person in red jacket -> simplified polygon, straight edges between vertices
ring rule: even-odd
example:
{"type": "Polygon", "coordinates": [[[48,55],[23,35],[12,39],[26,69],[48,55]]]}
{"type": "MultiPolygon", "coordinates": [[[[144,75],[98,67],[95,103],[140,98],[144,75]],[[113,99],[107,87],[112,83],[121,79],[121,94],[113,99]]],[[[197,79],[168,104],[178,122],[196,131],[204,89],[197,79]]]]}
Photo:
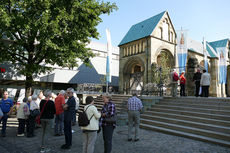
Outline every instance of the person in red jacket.
{"type": "Polygon", "coordinates": [[[185,96],[185,89],[186,79],[184,75],[185,73],[183,70],[180,76],[180,96],[185,96]]]}

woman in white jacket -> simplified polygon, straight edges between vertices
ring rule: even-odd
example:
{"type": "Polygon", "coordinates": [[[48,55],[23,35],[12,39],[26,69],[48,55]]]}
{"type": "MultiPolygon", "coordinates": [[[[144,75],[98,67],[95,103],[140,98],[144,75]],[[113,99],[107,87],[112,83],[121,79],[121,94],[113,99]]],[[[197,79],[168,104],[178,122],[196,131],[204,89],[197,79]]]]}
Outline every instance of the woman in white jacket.
{"type": "Polygon", "coordinates": [[[94,105],[94,100],[92,96],[88,96],[87,98],[86,96],[86,104],[87,104],[84,108],[84,109],[86,112],[87,116],[90,121],[89,125],[81,128],[83,132],[83,153],[93,153],[94,151],[94,147],[97,136],[97,132],[99,129],[99,119],[101,116],[97,109],[94,105]]]}
{"type": "Polygon", "coordinates": [[[19,123],[17,136],[24,136],[25,128],[26,120],[27,120],[30,113],[29,108],[27,104],[28,98],[25,97],[23,100],[23,103],[21,103],[17,111],[17,118],[19,123]]]}

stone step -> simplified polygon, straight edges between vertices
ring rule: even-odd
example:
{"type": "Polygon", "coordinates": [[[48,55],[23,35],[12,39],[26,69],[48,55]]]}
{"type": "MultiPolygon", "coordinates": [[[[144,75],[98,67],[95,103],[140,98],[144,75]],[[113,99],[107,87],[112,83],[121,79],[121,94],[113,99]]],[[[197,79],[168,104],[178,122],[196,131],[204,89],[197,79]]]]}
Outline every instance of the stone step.
{"type": "Polygon", "coordinates": [[[230,121],[230,117],[227,115],[212,114],[208,113],[197,112],[177,110],[170,109],[160,108],[151,108],[151,111],[147,110],[149,111],[145,111],[145,114],[151,115],[152,112],[160,112],[167,113],[176,114],[189,116],[202,117],[212,119],[214,119],[226,121],[230,121]]]}
{"type": "Polygon", "coordinates": [[[199,108],[191,107],[181,106],[165,105],[155,104],[157,105],[153,105],[151,109],[150,107],[149,110],[152,110],[153,108],[166,109],[174,110],[179,111],[188,111],[195,112],[206,113],[213,114],[226,115],[230,115],[230,111],[223,110],[209,109],[199,108]]]}
{"type": "MultiPolygon", "coordinates": [[[[123,101],[113,101],[113,103],[118,104],[123,104],[125,102],[123,101]]],[[[98,103],[103,103],[103,104],[105,103],[101,100],[95,99],[94,101],[98,103]]]]}
{"type": "Polygon", "coordinates": [[[186,132],[184,132],[176,130],[160,127],[146,124],[144,124],[142,123],[140,126],[141,128],[154,131],[161,132],[163,133],[175,135],[189,138],[202,141],[207,142],[208,142],[220,145],[227,147],[230,147],[230,142],[228,141],[221,140],[217,139],[204,136],[199,135],[186,132]]]}
{"type": "Polygon", "coordinates": [[[228,98],[220,98],[222,99],[214,98],[165,98],[160,101],[165,102],[163,101],[172,102],[180,102],[195,103],[206,104],[213,105],[217,105],[230,106],[230,99],[228,98]]]}
{"type": "MultiPolygon", "coordinates": [[[[157,116],[150,116],[152,117],[145,119],[147,118],[142,117],[143,120],[144,118],[145,123],[147,123],[151,125],[152,124],[151,120],[158,121],[168,123],[179,125],[190,127],[192,127],[202,129],[214,131],[224,133],[230,134],[230,129],[229,127],[217,125],[204,123],[200,122],[198,122],[183,120],[174,118],[170,118],[157,116]]],[[[141,121],[142,123],[142,120],[141,121]]]]}
{"type": "Polygon", "coordinates": [[[202,129],[198,128],[190,127],[179,125],[168,123],[157,121],[142,119],[141,118],[141,123],[151,125],[152,125],[168,129],[182,131],[180,132],[185,132],[199,135],[212,138],[226,141],[230,141],[230,134],[229,134],[218,132],[213,131],[209,130],[202,129]],[[151,121],[151,124],[150,123],[151,121]]]}
{"type": "Polygon", "coordinates": [[[201,117],[191,116],[176,114],[167,113],[163,112],[151,112],[151,115],[146,114],[146,113],[141,115],[141,118],[147,119],[151,119],[153,120],[152,116],[156,116],[170,118],[184,120],[195,122],[198,122],[203,123],[216,125],[230,127],[230,121],[226,121],[214,119],[207,118],[201,117]]]}
{"type": "MultiPolygon", "coordinates": [[[[118,107],[116,107],[116,111],[118,112],[127,111],[126,108],[118,107]]],[[[98,111],[101,111],[103,105],[99,105],[95,104],[96,108],[97,106],[98,111]]],[[[79,109],[77,110],[82,111],[85,105],[81,104],[80,106],[79,104],[79,109]]]]}
{"type": "Polygon", "coordinates": [[[181,106],[191,107],[202,108],[210,109],[223,110],[230,110],[230,106],[214,105],[201,104],[196,102],[195,103],[179,102],[163,101],[156,103],[162,105],[166,105],[181,106]]]}

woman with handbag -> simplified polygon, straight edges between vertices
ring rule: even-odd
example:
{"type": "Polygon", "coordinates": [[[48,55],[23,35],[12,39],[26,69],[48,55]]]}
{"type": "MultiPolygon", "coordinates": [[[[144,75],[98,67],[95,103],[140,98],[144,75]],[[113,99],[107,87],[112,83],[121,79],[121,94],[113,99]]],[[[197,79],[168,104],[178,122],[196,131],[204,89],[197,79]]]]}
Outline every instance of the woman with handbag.
{"type": "Polygon", "coordinates": [[[49,151],[51,149],[45,148],[45,144],[46,136],[48,135],[52,135],[52,130],[53,132],[51,125],[52,127],[52,122],[55,114],[56,112],[55,106],[53,101],[51,100],[52,94],[51,90],[46,90],[44,93],[44,94],[46,98],[42,100],[41,99],[40,106],[40,119],[42,127],[43,132],[42,133],[42,137],[41,152],[49,151]]]}
{"type": "Polygon", "coordinates": [[[116,111],[115,104],[113,103],[110,95],[103,95],[102,98],[104,102],[104,104],[102,108],[101,113],[102,116],[100,121],[100,125],[102,128],[104,144],[104,153],[111,153],[112,149],[112,138],[114,129],[116,126],[116,111]]]}
{"type": "Polygon", "coordinates": [[[89,124],[87,126],[81,127],[83,134],[83,153],[93,153],[94,151],[94,147],[97,137],[97,132],[99,129],[99,119],[101,116],[97,109],[94,105],[94,100],[92,96],[87,96],[86,99],[86,106],[84,108],[85,114],[86,112],[87,117],[89,120],[89,124]]]}
{"type": "Polygon", "coordinates": [[[40,114],[39,107],[36,102],[37,100],[37,95],[31,95],[33,96],[29,98],[32,98],[30,104],[30,114],[28,120],[27,133],[28,131],[27,136],[28,137],[34,137],[35,135],[34,136],[35,121],[36,117],[40,114]]]}

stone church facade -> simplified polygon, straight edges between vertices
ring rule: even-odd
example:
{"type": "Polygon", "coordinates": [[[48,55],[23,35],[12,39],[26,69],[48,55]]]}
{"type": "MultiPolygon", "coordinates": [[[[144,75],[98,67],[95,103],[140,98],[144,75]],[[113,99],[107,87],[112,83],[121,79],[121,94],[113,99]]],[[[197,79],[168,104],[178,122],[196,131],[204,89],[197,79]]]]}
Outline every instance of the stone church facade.
{"type": "MultiPolygon", "coordinates": [[[[119,45],[120,50],[119,67],[119,89],[120,93],[130,93],[137,90],[142,90],[145,85],[151,82],[151,78],[153,74],[152,67],[154,65],[158,65],[160,61],[160,57],[162,53],[167,54],[168,58],[167,65],[172,69],[178,67],[177,61],[176,48],[177,43],[176,40],[176,32],[167,11],[163,12],[143,21],[132,26],[122,40],[119,45]]],[[[192,76],[198,67],[202,69],[204,65],[204,58],[203,54],[202,43],[197,42],[193,40],[188,40],[188,52],[186,73],[191,74],[187,76],[188,83],[187,86],[187,95],[194,95],[194,85],[192,82],[192,76]]],[[[215,50],[211,42],[206,44],[212,49],[208,49],[208,60],[209,70],[212,79],[210,87],[210,95],[217,97],[226,96],[226,93],[230,93],[230,89],[229,87],[230,81],[228,77],[227,86],[221,86],[218,82],[218,57],[215,56],[215,50]]],[[[227,38],[226,44],[221,44],[227,47],[229,53],[229,41],[227,38]]],[[[227,62],[229,66],[229,56],[227,62]]],[[[230,70],[228,65],[228,75],[230,70]]]]}

